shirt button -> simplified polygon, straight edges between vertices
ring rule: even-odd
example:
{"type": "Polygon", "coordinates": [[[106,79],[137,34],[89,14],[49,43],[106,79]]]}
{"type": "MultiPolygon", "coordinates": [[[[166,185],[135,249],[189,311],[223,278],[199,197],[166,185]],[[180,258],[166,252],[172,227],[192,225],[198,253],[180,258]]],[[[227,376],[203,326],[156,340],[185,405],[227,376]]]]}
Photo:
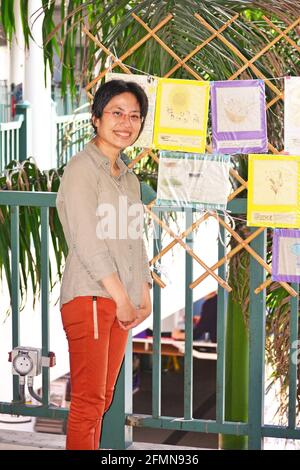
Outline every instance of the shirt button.
{"type": "Polygon", "coordinates": [[[129,271],[132,271],[132,266],[130,266],[129,269],[129,271]]]}

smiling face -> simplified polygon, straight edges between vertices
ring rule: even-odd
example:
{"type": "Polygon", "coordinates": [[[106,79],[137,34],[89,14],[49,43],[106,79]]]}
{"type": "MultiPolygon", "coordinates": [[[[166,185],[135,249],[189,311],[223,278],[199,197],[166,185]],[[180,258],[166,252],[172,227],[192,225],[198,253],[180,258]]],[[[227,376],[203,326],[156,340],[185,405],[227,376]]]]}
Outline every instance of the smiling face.
{"type": "Polygon", "coordinates": [[[142,122],[140,118],[140,106],[135,96],[129,92],[124,92],[113,97],[105,107],[101,118],[93,117],[93,123],[97,130],[97,138],[98,144],[103,146],[107,152],[110,151],[119,151],[133,144],[136,140],[139,134],[141,128],[142,122]]]}

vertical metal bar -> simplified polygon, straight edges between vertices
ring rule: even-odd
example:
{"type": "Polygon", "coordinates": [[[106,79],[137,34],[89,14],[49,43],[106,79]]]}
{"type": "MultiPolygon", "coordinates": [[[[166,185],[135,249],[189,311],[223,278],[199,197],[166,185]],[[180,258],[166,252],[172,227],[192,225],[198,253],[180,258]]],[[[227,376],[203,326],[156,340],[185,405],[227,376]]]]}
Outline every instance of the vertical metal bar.
{"type": "Polygon", "coordinates": [[[4,166],[6,166],[8,162],[8,155],[7,157],[8,149],[8,130],[5,130],[4,136],[5,138],[5,143],[4,160],[4,166]]]}
{"type": "MultiPolygon", "coordinates": [[[[41,207],[41,295],[42,323],[42,356],[47,357],[49,352],[49,207],[41,207]]],[[[49,405],[50,385],[50,374],[49,367],[43,367],[42,375],[43,405],[49,405]]]]}
{"type": "Polygon", "coordinates": [[[11,132],[11,153],[12,157],[11,158],[12,160],[16,160],[15,145],[15,134],[16,130],[12,129],[11,132]]]}
{"type": "MultiPolygon", "coordinates": [[[[188,420],[192,419],[193,415],[193,291],[189,286],[193,279],[193,260],[190,254],[186,250],[185,257],[185,343],[184,366],[184,418],[188,420]]],[[[193,211],[189,208],[185,210],[186,228],[187,230],[193,223],[193,211]]],[[[190,249],[193,249],[193,245],[194,237],[192,230],[186,238],[186,243],[190,249]]]]}
{"type": "Polygon", "coordinates": [[[76,133],[75,138],[76,142],[76,146],[75,148],[77,153],[79,150],[79,143],[80,131],[80,127],[81,121],[77,120],[79,121],[76,121],[76,133]]]}
{"type": "Polygon", "coordinates": [[[3,132],[4,132],[1,128],[1,123],[0,125],[0,170],[1,174],[4,168],[4,143],[3,132]]]}
{"type": "Polygon", "coordinates": [[[78,144],[78,150],[80,151],[85,143],[84,134],[83,132],[84,128],[84,123],[83,119],[80,123],[78,134],[79,141],[78,144]]]}
{"type": "Polygon", "coordinates": [[[5,167],[10,161],[10,133],[8,129],[6,132],[6,144],[5,161],[5,167]]]}
{"type": "Polygon", "coordinates": [[[20,138],[19,140],[20,133],[20,129],[17,129],[16,132],[16,159],[19,163],[20,159],[20,147],[19,149],[20,143],[20,138]]]}
{"type": "MultiPolygon", "coordinates": [[[[152,413],[153,417],[158,418],[161,414],[161,288],[154,282],[153,288],[154,292],[153,309],[153,354],[152,377],[152,413]]],[[[154,242],[153,252],[155,257],[161,250],[161,236],[162,232],[161,227],[157,222],[154,222],[154,233],[153,244],[154,242]]],[[[161,221],[162,217],[162,212],[153,207],[153,210],[161,221]]]]}
{"type": "Polygon", "coordinates": [[[73,124],[71,123],[70,125],[69,123],[67,127],[69,135],[71,135],[71,142],[67,144],[67,151],[68,159],[69,161],[72,155],[73,143],[73,134],[72,136],[73,130],[73,124]]]}
{"type": "Polygon", "coordinates": [[[6,164],[6,132],[5,128],[2,133],[2,157],[3,169],[5,168],[6,164]]]}
{"type": "Polygon", "coordinates": [[[58,142],[58,155],[59,167],[63,162],[63,157],[62,152],[63,144],[62,139],[63,135],[62,124],[58,124],[58,133],[59,137],[58,142]]]}
{"type": "Polygon", "coordinates": [[[77,136],[77,122],[75,119],[73,122],[72,130],[71,149],[71,155],[75,154],[77,151],[77,142],[76,144],[77,136]]]}
{"type": "Polygon", "coordinates": [[[63,152],[64,144],[63,140],[64,134],[64,126],[62,122],[60,125],[60,144],[59,153],[61,161],[64,161],[64,156],[63,152]]]}
{"type": "MultiPolygon", "coordinates": [[[[295,429],[296,425],[296,413],[297,391],[297,376],[298,354],[299,345],[298,336],[299,300],[299,296],[295,297],[292,297],[290,303],[291,307],[290,320],[290,345],[289,368],[289,392],[288,415],[288,429],[295,429]]],[[[295,283],[291,286],[299,293],[299,285],[295,283]]]]}
{"type": "Polygon", "coordinates": [[[14,133],[13,129],[11,129],[8,131],[9,137],[9,147],[10,145],[9,154],[9,162],[10,162],[14,159],[13,146],[13,131],[14,133]]]}
{"type": "MultiPolygon", "coordinates": [[[[249,437],[248,443],[249,449],[259,449],[263,448],[262,428],[264,415],[264,377],[265,355],[265,338],[266,294],[265,289],[259,294],[254,294],[254,289],[259,285],[265,281],[265,270],[251,255],[250,260],[250,307],[249,330],[249,403],[248,407],[249,437]]],[[[265,260],[266,254],[266,230],[262,233],[251,242],[251,246],[261,258],[265,260]]]]}
{"type": "Polygon", "coordinates": [[[56,158],[57,164],[56,162],[57,169],[60,165],[60,153],[59,149],[60,145],[60,138],[59,125],[60,124],[56,123],[56,158]]]}
{"type": "Polygon", "coordinates": [[[31,131],[32,127],[31,112],[30,104],[24,101],[16,105],[16,114],[19,116],[23,116],[19,130],[19,145],[18,149],[19,153],[19,161],[21,162],[28,158],[32,153],[31,131]]]}
{"type": "MultiPolygon", "coordinates": [[[[19,257],[19,206],[11,206],[10,214],[11,212],[11,270],[12,302],[12,348],[20,346],[20,323],[19,310],[20,300],[19,257]]],[[[13,378],[13,400],[19,400],[19,377],[14,375],[13,378]]]]}
{"type": "MultiPolygon", "coordinates": [[[[225,290],[218,283],[217,312],[217,366],[216,389],[216,421],[220,424],[224,422],[225,412],[225,322],[227,307],[227,298],[225,290]]],[[[218,245],[218,258],[221,259],[226,255],[226,248],[219,240],[218,245]]],[[[226,272],[226,268],[225,263],[218,268],[218,275],[225,280],[226,272]]],[[[225,236],[225,230],[223,226],[219,227],[220,238],[226,243],[225,236]]]]}

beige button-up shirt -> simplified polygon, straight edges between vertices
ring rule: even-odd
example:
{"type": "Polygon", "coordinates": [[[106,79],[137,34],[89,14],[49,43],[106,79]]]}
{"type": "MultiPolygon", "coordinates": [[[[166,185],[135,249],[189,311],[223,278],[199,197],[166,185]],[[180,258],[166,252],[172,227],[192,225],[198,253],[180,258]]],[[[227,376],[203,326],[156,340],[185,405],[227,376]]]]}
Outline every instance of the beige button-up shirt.
{"type": "Polygon", "coordinates": [[[141,201],[140,186],[138,178],[119,157],[116,162],[121,171],[118,177],[112,176],[110,172],[110,162],[93,143],[89,142],[82,151],[73,156],[65,168],[57,196],[56,205],[68,247],[68,254],[62,281],[60,299],[60,307],[78,296],[98,296],[111,297],[100,280],[116,271],[136,309],[141,305],[142,285],[145,281],[152,285],[152,280],[143,237],[136,234],[142,234],[142,226],[138,226],[136,211],[140,209],[139,221],[143,223],[143,213],[144,209],[141,201]],[[127,224],[131,225],[131,231],[126,232],[127,224]]]}

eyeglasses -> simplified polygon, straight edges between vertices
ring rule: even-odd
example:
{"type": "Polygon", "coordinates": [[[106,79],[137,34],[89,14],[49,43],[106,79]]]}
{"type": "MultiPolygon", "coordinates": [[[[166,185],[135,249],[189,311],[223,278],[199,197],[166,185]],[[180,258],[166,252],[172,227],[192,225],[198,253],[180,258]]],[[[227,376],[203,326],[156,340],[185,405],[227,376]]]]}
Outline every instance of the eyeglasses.
{"type": "Polygon", "coordinates": [[[138,125],[142,123],[144,119],[144,117],[142,117],[140,113],[134,112],[130,113],[126,113],[118,110],[119,111],[103,111],[103,113],[110,114],[115,122],[119,122],[124,120],[126,116],[127,117],[128,117],[131,124],[134,125],[138,125]]]}

